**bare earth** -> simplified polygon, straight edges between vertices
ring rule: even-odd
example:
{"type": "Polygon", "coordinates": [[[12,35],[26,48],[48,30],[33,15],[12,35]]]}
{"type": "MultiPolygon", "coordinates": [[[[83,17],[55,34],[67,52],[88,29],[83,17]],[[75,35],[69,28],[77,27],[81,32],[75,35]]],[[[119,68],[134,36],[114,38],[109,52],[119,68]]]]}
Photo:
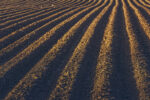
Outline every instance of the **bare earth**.
{"type": "Polygon", "coordinates": [[[150,100],[150,0],[0,0],[0,100],[150,100]]]}

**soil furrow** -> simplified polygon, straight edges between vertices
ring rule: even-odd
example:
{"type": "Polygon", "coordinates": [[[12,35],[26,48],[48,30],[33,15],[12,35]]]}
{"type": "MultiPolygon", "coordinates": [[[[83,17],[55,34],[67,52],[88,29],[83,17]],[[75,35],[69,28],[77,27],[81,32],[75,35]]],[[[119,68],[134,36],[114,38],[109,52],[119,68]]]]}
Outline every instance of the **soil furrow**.
{"type": "Polygon", "coordinates": [[[133,12],[131,13],[132,10],[131,10],[127,4],[127,2],[125,2],[122,0],[124,13],[126,29],[128,35],[130,46],[130,52],[131,58],[133,69],[134,77],[136,81],[136,86],[138,90],[139,94],[139,99],[141,100],[145,100],[150,98],[149,91],[148,93],[149,89],[149,74],[150,74],[148,70],[147,71],[148,65],[147,61],[146,63],[146,59],[145,57],[142,53],[139,47],[140,46],[138,40],[137,41],[137,37],[138,36],[134,35],[139,33],[133,29],[135,28],[133,23],[131,23],[131,21],[134,22],[133,18],[134,16],[133,17],[133,12]]]}
{"type": "MultiPolygon", "coordinates": [[[[22,48],[22,45],[21,44],[25,42],[27,43],[27,47],[28,46],[30,42],[25,40],[29,40],[29,38],[38,32],[38,31],[37,29],[35,33],[33,30],[33,32],[30,33],[26,35],[20,39],[11,44],[5,48],[0,51],[1,59],[3,59],[2,63],[5,59],[2,58],[5,58],[9,59],[10,57],[9,58],[10,54],[9,56],[10,53],[12,57],[15,52],[14,53],[9,51],[12,51],[10,50],[17,51],[19,50],[15,49],[17,50],[13,50],[16,46],[20,45],[22,48]],[[10,52],[7,57],[4,56],[6,56],[6,52],[7,53],[10,52]]],[[[58,24],[54,22],[58,21],[57,22],[61,21],[57,19],[62,19],[63,16],[60,16],[60,17],[54,20],[53,20],[47,24],[46,24],[42,27],[46,27],[50,24],[53,23],[55,24],[53,25],[58,24]]],[[[21,48],[18,49],[23,50],[21,48]]],[[[69,12],[71,13],[74,11],[69,12]]],[[[67,15],[70,13],[66,14],[67,15]]],[[[40,31],[42,30],[39,30],[39,32],[40,31]]],[[[34,38],[36,39],[35,36],[34,38]]]]}
{"type": "MultiPolygon", "coordinates": [[[[59,42],[58,43],[63,43],[61,41],[64,41],[65,40],[65,38],[68,38],[68,36],[67,35],[71,35],[70,32],[72,32],[74,30],[74,28],[77,28],[77,27],[71,28],[71,30],[70,31],[68,31],[67,35],[64,36],[62,39],[62,40],[59,42]]],[[[38,64],[33,68],[36,69],[36,70],[31,70],[30,73],[34,73],[32,71],[35,71],[35,75],[37,70],[41,70],[42,73],[42,68],[39,69],[39,68],[37,68],[38,64]]],[[[56,47],[60,45],[57,45],[53,47],[53,49],[51,50],[51,53],[56,51],[57,49],[55,50],[56,47]]],[[[30,82],[34,82],[35,81],[35,79],[32,80],[30,80],[30,82]]],[[[75,25],[78,26],[81,24],[80,22],[78,24],[75,25]],[[78,24],[79,24],[79,25],[78,24]]],[[[28,74],[28,75],[31,75],[31,74],[28,74]]],[[[41,67],[43,67],[44,65],[42,66],[41,67]]],[[[84,21],[85,19],[83,20],[84,21]]],[[[28,76],[25,76],[28,77],[28,76]]],[[[88,15],[89,16],[89,15],[88,15]]],[[[88,17],[87,18],[88,18],[88,17]]],[[[59,49],[58,49],[59,50],[59,49]]],[[[51,55],[52,56],[52,55],[51,55]]],[[[39,66],[40,67],[40,66],[39,66]]],[[[39,72],[39,71],[38,71],[39,72]]],[[[30,77],[30,76],[29,76],[30,77]]],[[[28,80],[29,81],[29,80],[28,80]]],[[[28,82],[27,83],[28,83],[28,82]]]]}

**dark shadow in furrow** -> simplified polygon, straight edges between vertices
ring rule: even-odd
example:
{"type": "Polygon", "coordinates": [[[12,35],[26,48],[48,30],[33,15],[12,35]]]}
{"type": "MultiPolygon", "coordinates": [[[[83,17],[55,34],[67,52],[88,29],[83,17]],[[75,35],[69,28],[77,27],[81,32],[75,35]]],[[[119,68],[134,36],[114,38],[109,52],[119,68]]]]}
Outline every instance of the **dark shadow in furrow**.
{"type": "MultiPolygon", "coordinates": [[[[13,17],[15,13],[23,14],[24,13],[28,11],[28,10],[31,11],[31,10],[35,11],[35,9],[27,8],[23,9],[21,9],[13,12],[13,11],[9,13],[4,13],[3,11],[3,14],[0,14],[1,21],[0,22],[4,21],[7,17],[11,17],[12,16],[13,17]]],[[[41,10],[45,10],[49,8],[43,8],[45,9],[41,9],[41,10]]],[[[8,12],[7,10],[6,12],[8,12]]]]}
{"type": "MultiPolygon", "coordinates": [[[[35,22],[36,21],[39,20],[43,18],[50,16],[51,15],[58,12],[58,11],[61,11],[61,10],[67,9],[68,7],[64,7],[65,8],[60,9],[49,14],[47,14],[34,19],[30,19],[28,20],[26,17],[25,19],[27,19],[27,21],[23,22],[23,23],[20,23],[11,27],[3,30],[0,30],[1,34],[0,34],[0,38],[4,37],[4,36],[8,35],[10,33],[19,29],[31,23],[35,22]]],[[[15,22],[14,21],[5,25],[0,27],[0,28],[6,27],[7,25],[15,23],[16,21],[15,22]]],[[[34,14],[32,17],[35,16],[34,14]]],[[[24,19],[21,19],[21,20],[24,20],[24,19]]],[[[44,13],[46,13],[44,12],[44,13]]],[[[31,17],[31,16],[29,18],[31,17]]],[[[47,12],[47,11],[46,12],[47,12]]],[[[39,14],[38,14],[39,15],[39,14]]],[[[58,15],[59,16],[59,15],[58,15]]],[[[20,20],[19,20],[20,21],[20,20]]],[[[17,22],[18,22],[18,21],[17,22]]]]}
{"type": "Polygon", "coordinates": [[[5,19],[6,17],[7,19],[7,17],[10,13],[11,14],[19,12],[23,12],[27,10],[32,10],[29,8],[25,8],[27,9],[21,9],[16,11],[8,12],[7,10],[7,14],[6,12],[1,13],[0,15],[1,17],[0,18],[3,19],[3,15],[5,19]],[[6,16],[4,15],[6,15],[8,15],[6,16]]]}
{"type": "Polygon", "coordinates": [[[145,0],[144,1],[146,4],[150,5],[150,2],[148,2],[145,0]]]}
{"type": "MultiPolygon", "coordinates": [[[[61,9],[57,10],[59,11],[55,11],[49,14],[35,18],[36,19],[27,19],[23,22],[12,26],[3,30],[0,30],[1,34],[0,33],[0,38],[4,38],[2,37],[6,36],[11,33],[20,29],[21,28],[26,26],[32,23],[47,17],[58,12],[62,10],[67,9],[68,8],[65,8],[61,9]]],[[[58,15],[56,16],[58,17],[60,15],[62,15],[60,14],[58,15]]]]}
{"type": "Polygon", "coordinates": [[[96,27],[94,34],[91,39],[89,44],[88,45],[86,49],[87,50],[83,59],[81,63],[79,68],[79,72],[77,74],[75,82],[73,86],[73,88],[70,94],[71,94],[70,99],[71,100],[90,100],[92,87],[93,87],[94,78],[96,69],[98,55],[99,55],[100,46],[103,36],[104,30],[108,21],[108,18],[110,14],[115,3],[115,1],[113,4],[102,18],[96,27]]]}
{"type": "MultiPolygon", "coordinates": [[[[65,8],[61,9],[60,9],[57,11],[55,11],[51,13],[47,14],[43,16],[38,17],[33,19],[25,19],[25,21],[12,26],[3,30],[1,28],[1,32],[0,37],[1,38],[11,33],[12,32],[16,31],[21,28],[30,24],[34,22],[47,17],[58,12],[58,11],[64,10],[62,9],[67,9],[65,8]]],[[[12,25],[14,22],[11,22],[12,25]]],[[[38,15],[39,15],[39,14],[38,13],[38,15]]]]}
{"type": "MultiPolygon", "coordinates": [[[[150,17],[146,11],[142,8],[138,6],[131,0],[130,0],[131,2],[140,12],[147,21],[150,25],[150,17]]],[[[138,2],[138,1],[137,0],[137,2],[138,2]]]]}
{"type": "MultiPolygon", "coordinates": [[[[47,32],[52,28],[54,27],[62,21],[66,19],[72,15],[73,14],[69,15],[61,19],[54,22],[49,25],[47,25],[47,26],[43,28],[38,31],[37,32],[36,34],[31,36],[31,38],[26,40],[22,43],[9,52],[5,54],[2,55],[4,56],[0,56],[0,65],[1,65],[12,58],[13,57],[19,52],[26,48],[26,47],[32,43],[43,35],[47,32]]],[[[73,23],[74,23],[78,20],[74,19],[69,25],[73,25],[73,23]]],[[[66,27],[65,25],[59,30],[61,30],[66,27]]],[[[74,14],[80,11],[80,10],[77,11],[73,13],[74,14]]],[[[79,18],[83,17],[83,15],[82,15],[77,18],[79,18]]],[[[85,14],[88,12],[83,13],[85,14]]],[[[60,31],[58,30],[57,30],[58,32],[60,31]]],[[[14,38],[16,38],[15,36],[14,38]]],[[[8,42],[7,40],[6,42],[8,42]]]]}
{"type": "MultiPolygon", "coordinates": [[[[46,10],[48,8],[43,8],[45,9],[35,10],[33,11],[28,13],[17,16],[5,19],[0,21],[0,23],[3,23],[7,21],[12,20],[25,16],[35,13],[39,12],[40,11],[46,10]]],[[[18,21],[17,20],[17,22],[18,22],[18,21]]],[[[0,28],[1,28],[1,27],[0,26],[0,28]]]]}
{"type": "MultiPolygon", "coordinates": [[[[0,42],[0,49],[4,48],[5,47],[14,42],[25,35],[37,29],[38,28],[39,28],[43,25],[49,22],[50,21],[51,21],[56,18],[74,9],[69,9],[71,10],[68,10],[64,12],[49,19],[47,19],[41,22],[31,26],[31,27],[28,28],[22,31],[19,31],[14,35],[10,37],[2,42],[0,42]]],[[[53,23],[46,26],[46,28],[44,28],[40,29],[41,34],[43,32],[44,33],[50,30],[53,26],[57,25],[57,24],[70,16],[72,15],[70,14],[66,15],[68,16],[61,18],[63,19],[58,20],[53,23]],[[43,29],[45,30],[42,30],[43,29]]],[[[77,11],[73,13],[76,13],[80,10],[77,11]]],[[[37,33],[36,34],[37,36],[37,33]]]]}
{"type": "Polygon", "coordinates": [[[149,68],[150,64],[150,59],[149,61],[150,57],[150,40],[146,35],[146,34],[143,30],[143,29],[140,24],[139,21],[136,16],[132,9],[130,8],[128,3],[126,1],[127,6],[129,10],[129,14],[130,16],[133,29],[134,32],[136,36],[136,38],[139,44],[139,48],[140,52],[144,55],[145,58],[146,56],[146,62],[148,66],[146,67],[148,72],[150,73],[150,66],[149,68]]]}
{"type": "MultiPolygon", "coordinates": [[[[54,10],[52,9],[45,9],[42,11],[38,11],[41,13],[35,14],[33,13],[29,16],[25,16],[25,17],[18,20],[14,19],[14,22],[13,20],[10,22],[0,26],[0,29],[3,30],[2,28],[8,27],[9,26],[15,23],[22,22],[20,21],[26,20],[24,21],[29,20],[31,20],[30,18],[33,18],[37,16],[44,14],[47,14],[43,16],[41,17],[45,17],[47,15],[48,17],[48,14],[45,13],[49,13],[47,12],[54,10]]],[[[16,26],[18,25],[15,25],[12,27],[16,26]]],[[[35,19],[32,19],[32,21],[33,20],[35,19]]],[[[3,23],[5,22],[0,22],[3,23]]],[[[10,21],[10,20],[9,19],[9,21],[10,21]]]]}
{"type": "MultiPolygon", "coordinates": [[[[12,13],[4,13],[9,11],[2,12],[5,14],[1,15],[0,14],[1,17],[0,18],[4,18],[2,19],[1,19],[0,23],[1,21],[1,23],[6,20],[10,18],[15,18],[11,20],[15,20],[16,17],[22,14],[22,15],[26,13],[29,13],[29,11],[32,12],[36,11],[38,9],[31,9],[27,8],[25,9],[21,9],[15,12],[16,11],[13,12],[12,10],[12,13]],[[17,14],[18,14],[18,15],[17,16],[17,14]]],[[[41,9],[42,10],[40,11],[45,10],[49,8],[45,8],[41,9]]],[[[19,9],[19,8],[18,7],[18,9],[19,9]]]]}
{"type": "MultiPolygon", "coordinates": [[[[86,3],[87,1],[83,1],[83,0],[81,0],[80,2],[73,3],[75,5],[75,4],[79,4],[77,6],[83,5],[84,3],[86,3]],[[82,2],[82,3],[81,2],[82,2]],[[81,3],[81,4],[80,4],[81,3]]],[[[93,2],[93,1],[92,1],[93,2]]],[[[90,2],[91,3],[91,2],[90,2]]],[[[88,4],[89,4],[89,3],[88,4]]]]}
{"type": "Polygon", "coordinates": [[[148,1],[143,0],[145,4],[150,5],[150,3],[146,2],[148,1]]]}
{"type": "MultiPolygon", "coordinates": [[[[27,100],[47,100],[49,96],[49,95],[55,86],[56,84],[56,82],[60,74],[64,67],[67,63],[69,59],[70,58],[72,53],[77,45],[80,41],[81,38],[85,32],[87,28],[91,22],[99,12],[97,12],[93,15],[83,24],[82,25],[77,31],[74,37],[72,38],[71,39],[61,51],[60,54],[58,54],[56,59],[46,67],[50,67],[49,68],[44,74],[41,79],[37,81],[35,86],[34,86],[26,97],[27,100]],[[46,98],[43,98],[44,97],[46,98]]],[[[99,11],[101,11],[100,9],[99,11]]]]}
{"type": "Polygon", "coordinates": [[[128,37],[126,33],[124,18],[123,10],[122,8],[122,4],[120,0],[119,2],[119,6],[117,10],[118,10],[116,16],[114,26],[114,35],[112,47],[112,60],[113,64],[112,75],[110,77],[110,88],[112,97],[114,97],[114,100],[138,100],[138,93],[136,88],[136,84],[132,70],[133,70],[132,68],[130,52],[129,41],[128,37]]]}
{"type": "MultiPolygon", "coordinates": [[[[89,4],[90,4],[94,1],[91,1],[85,5],[84,3],[88,2],[86,1],[85,1],[79,5],[77,6],[83,6],[81,5],[85,6],[89,6],[89,4]]],[[[90,6],[92,6],[96,4],[97,4],[98,0],[93,4],[90,6]]]]}
{"type": "MultiPolygon", "coordinates": [[[[82,2],[84,3],[79,4],[77,4],[81,2],[79,2],[73,1],[75,2],[71,2],[72,5],[72,3],[76,4],[81,5],[87,2],[87,1],[82,2]]],[[[20,12],[20,9],[19,11],[12,12],[10,13],[20,12]]],[[[41,10],[45,10],[49,8],[43,8],[45,9],[41,9],[41,10]]],[[[5,15],[10,14],[8,13],[4,14],[2,15],[5,15]]],[[[23,9],[22,11],[23,11],[27,9],[23,9]]],[[[92,0],[90,3],[93,2],[92,0]]],[[[65,4],[65,3],[64,2],[64,4],[65,4]]],[[[69,4],[70,4],[70,3],[69,2],[69,4]]],[[[88,2],[88,4],[89,4],[89,3],[88,2]]],[[[29,8],[28,7],[28,9],[29,9],[29,8]]],[[[5,18],[6,18],[6,17],[5,16],[5,18]]],[[[1,21],[0,20],[0,22],[1,22],[1,21]]]]}
{"type": "MultiPolygon", "coordinates": [[[[26,30],[22,32],[18,32],[19,33],[19,37],[23,36],[25,33],[29,32],[35,29],[35,28],[30,27],[28,30],[29,30],[29,31],[26,30]],[[30,28],[32,28],[30,29],[30,28]]],[[[1,33],[4,33],[0,35],[1,38],[9,34],[8,33],[10,33],[10,32],[6,32],[11,30],[11,28],[9,28],[10,29],[4,30],[4,32],[2,30],[1,33]],[[1,35],[2,35],[2,36],[1,35]]],[[[10,40],[6,40],[5,43],[2,43],[2,47],[1,47],[1,45],[0,45],[0,50],[2,48],[5,46],[5,43],[8,44],[16,40],[13,38],[10,40]],[[9,43],[6,42],[9,41],[9,43]]],[[[41,17],[37,19],[37,18],[35,20],[32,19],[32,21],[30,21],[31,24],[33,22],[39,19],[42,19],[41,17]]],[[[62,10],[67,9],[67,8],[63,8],[59,10],[54,12],[55,13],[62,10]]],[[[52,15],[53,13],[52,14],[49,14],[42,17],[46,17],[52,15]]],[[[54,17],[60,16],[61,14],[64,14],[65,12],[58,15],[54,17]]],[[[45,22],[47,22],[52,19],[45,20],[45,22]]],[[[27,21],[22,24],[26,23],[29,24],[29,22],[27,21]]],[[[17,26],[14,26],[12,28],[16,28],[18,25],[17,26]]],[[[44,25],[41,23],[41,25],[40,26],[44,25]]],[[[15,34],[13,37],[15,37],[16,38],[15,34]]],[[[17,28],[21,28],[22,26],[17,28]]],[[[72,10],[75,8],[71,9],[72,10]]],[[[68,11],[70,11],[69,9],[68,11]]],[[[66,11],[67,12],[67,11],[66,11]]],[[[24,25],[23,25],[24,26],[24,25]]]]}
{"type": "MultiPolygon", "coordinates": [[[[82,4],[81,5],[87,6],[85,5],[89,6],[89,3],[90,5],[93,1],[94,3],[94,0],[92,1],[91,1],[87,4],[86,5],[82,4]]],[[[96,2],[90,6],[96,5],[99,0],[96,0],[96,2]]],[[[86,2],[87,2],[87,1],[86,0],[86,2]]]]}
{"type": "MultiPolygon", "coordinates": [[[[11,89],[18,83],[20,79],[22,79],[27,72],[44,56],[57,41],[57,40],[65,34],[71,27],[72,26],[76,23],[85,15],[93,9],[93,8],[83,13],[72,21],[66,24],[58,30],[56,31],[55,35],[54,35],[47,41],[41,45],[33,52],[28,56],[21,61],[10,70],[6,73],[4,77],[0,79],[0,90],[1,92],[0,99],[4,98],[11,89]]],[[[77,33],[77,35],[73,36],[77,38],[73,39],[73,41],[76,41],[80,39],[77,39],[82,37],[79,35],[83,35],[83,33],[79,32],[82,30],[83,26],[82,24],[82,28],[79,29],[77,33]]],[[[56,67],[56,63],[57,65],[57,66],[61,64],[59,63],[54,62],[52,65],[48,65],[50,66],[54,65],[52,66],[56,69],[53,71],[57,70],[56,67]]],[[[66,54],[68,51],[64,53],[64,50],[62,50],[62,53],[60,57],[64,57],[68,56],[66,54]]],[[[68,44],[71,45],[66,47],[65,46],[66,50],[71,50],[72,52],[74,48],[70,49],[70,47],[74,44],[68,44]]],[[[47,88],[46,84],[44,89],[48,89],[47,88]]],[[[41,97],[37,96],[40,98],[44,98],[42,95],[41,97]]],[[[96,17],[93,14],[92,18],[96,17]]],[[[28,44],[25,44],[21,46],[24,46],[28,44]]],[[[62,59],[57,60],[60,61],[62,61],[62,59]]],[[[49,78],[49,76],[46,76],[46,78],[49,78]]],[[[83,24],[86,25],[87,25],[87,23],[83,24]]],[[[48,80],[44,80],[42,81],[46,81],[48,80]]],[[[50,72],[52,71],[47,71],[50,72]]],[[[52,73],[55,74],[57,73],[52,73]]],[[[50,90],[45,90],[48,91],[50,90]]],[[[49,94],[44,94],[47,95],[49,94]]],[[[44,77],[43,79],[45,79],[44,77]]]]}
{"type": "MultiPolygon", "coordinates": [[[[75,2],[74,5],[77,4],[78,4],[77,6],[81,5],[87,2],[88,1],[85,1],[80,4],[77,3],[81,3],[79,2],[77,2],[73,1],[75,2]]],[[[9,25],[14,23],[14,21],[12,22],[0,27],[1,28],[2,28],[9,25]]],[[[32,15],[34,16],[28,17],[25,19],[29,18],[36,16],[37,15],[32,15]]],[[[41,14],[49,11],[44,11],[46,12],[39,13],[41,14]]],[[[91,3],[92,2],[94,1],[92,1],[87,4],[87,5],[91,3]]],[[[47,8],[43,9],[41,10],[46,10],[47,8]]],[[[24,20],[24,19],[23,19],[19,20],[19,21],[24,20]]],[[[63,8],[66,9],[68,7],[63,8]]],[[[53,9],[48,10],[51,11],[53,9]]],[[[56,12],[58,12],[57,10],[56,12]]],[[[65,4],[65,3],[64,2],[64,4],[65,4]]],[[[70,4],[70,3],[69,2],[69,4],[70,4]]],[[[39,15],[39,14],[38,13],[38,15],[39,15]]],[[[15,20],[15,22],[16,22],[16,21],[15,20]]],[[[17,21],[17,22],[18,22],[18,21],[17,21]]]]}
{"type": "MultiPolygon", "coordinates": [[[[43,28],[38,31],[37,32],[35,35],[31,36],[31,38],[27,40],[22,43],[20,43],[22,44],[16,47],[11,51],[5,54],[2,54],[4,55],[0,57],[0,65],[1,65],[10,59],[14,56],[20,51],[27,47],[30,43],[32,43],[37,39],[44,34],[46,34],[44,33],[50,30],[50,29],[62,21],[70,16],[70,15],[66,17],[64,17],[64,18],[54,22],[54,23],[51,24],[43,28]]],[[[4,44],[4,43],[0,45],[0,49],[2,49],[2,47],[6,46],[4,44]]],[[[89,10],[85,12],[85,14],[89,11],[91,11],[93,8],[89,10]]],[[[13,40],[18,37],[15,36],[13,40]]],[[[10,41],[6,41],[6,43],[8,42],[10,41]]]]}
{"type": "MultiPolygon", "coordinates": [[[[15,8],[10,8],[12,9],[7,8],[9,9],[2,9],[0,10],[2,13],[0,15],[2,15],[6,13],[4,12],[8,12],[5,14],[13,13],[14,11],[14,13],[19,11],[19,9],[16,10],[15,8]]],[[[1,3],[0,5],[5,5],[1,3]]],[[[20,9],[20,11],[22,10],[24,9],[20,9]]]]}
{"type": "MultiPolygon", "coordinates": [[[[150,9],[150,7],[149,7],[145,5],[139,1],[137,0],[137,2],[138,2],[145,7],[149,9],[150,9]]],[[[148,3],[143,0],[145,4],[149,4],[148,3]]],[[[133,2],[133,1],[132,0],[132,2],[133,2]]]]}
{"type": "MultiPolygon", "coordinates": [[[[2,28],[8,25],[12,24],[16,22],[18,22],[18,21],[14,21],[12,22],[0,27],[1,28],[2,28]]],[[[49,8],[45,8],[43,9],[37,10],[40,11],[48,9],[49,8]]],[[[28,14],[27,15],[34,13],[38,12],[37,11],[33,11],[35,12],[32,12],[28,14]]],[[[30,18],[38,15],[35,15],[33,15],[33,16],[25,18],[26,19],[29,18],[30,18]]],[[[21,15],[19,17],[26,16],[25,14],[21,15]]],[[[3,22],[10,20],[13,18],[5,20],[3,22]]],[[[54,10],[54,9],[55,8],[51,9],[48,11],[54,10]]],[[[20,21],[25,19],[24,18],[22,19],[18,20],[20,21]]],[[[14,18],[13,19],[17,19],[18,17],[16,17],[14,18]]],[[[37,14],[39,15],[42,14],[41,12],[40,14],[37,14]]],[[[67,7],[63,8],[66,9],[66,8],[67,7]]],[[[77,4],[76,2],[75,4],[77,4]]],[[[58,12],[57,10],[56,12],[58,12]]],[[[64,2],[64,4],[65,4],[65,3],[64,2]]],[[[46,12],[47,12],[47,11],[46,10],[46,12]]],[[[44,11],[44,13],[45,13],[45,12],[44,11]]],[[[0,20],[0,22],[1,22],[1,21],[0,20]]]]}

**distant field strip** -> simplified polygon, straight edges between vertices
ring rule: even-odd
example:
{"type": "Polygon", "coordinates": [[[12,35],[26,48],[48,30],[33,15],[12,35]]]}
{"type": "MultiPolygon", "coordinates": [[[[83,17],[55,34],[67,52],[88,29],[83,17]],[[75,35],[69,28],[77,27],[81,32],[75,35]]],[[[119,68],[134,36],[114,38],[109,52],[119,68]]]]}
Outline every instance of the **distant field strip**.
{"type": "Polygon", "coordinates": [[[150,100],[150,32],[150,0],[14,0],[1,0],[0,3],[0,100],[135,100],[150,100]]]}

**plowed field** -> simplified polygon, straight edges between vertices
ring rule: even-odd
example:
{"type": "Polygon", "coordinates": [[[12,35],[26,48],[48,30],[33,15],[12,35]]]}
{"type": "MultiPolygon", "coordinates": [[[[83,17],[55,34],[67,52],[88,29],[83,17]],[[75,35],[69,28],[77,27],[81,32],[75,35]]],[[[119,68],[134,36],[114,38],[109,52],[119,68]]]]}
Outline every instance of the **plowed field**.
{"type": "Polygon", "coordinates": [[[150,100],[150,0],[0,0],[0,100],[150,100]]]}

